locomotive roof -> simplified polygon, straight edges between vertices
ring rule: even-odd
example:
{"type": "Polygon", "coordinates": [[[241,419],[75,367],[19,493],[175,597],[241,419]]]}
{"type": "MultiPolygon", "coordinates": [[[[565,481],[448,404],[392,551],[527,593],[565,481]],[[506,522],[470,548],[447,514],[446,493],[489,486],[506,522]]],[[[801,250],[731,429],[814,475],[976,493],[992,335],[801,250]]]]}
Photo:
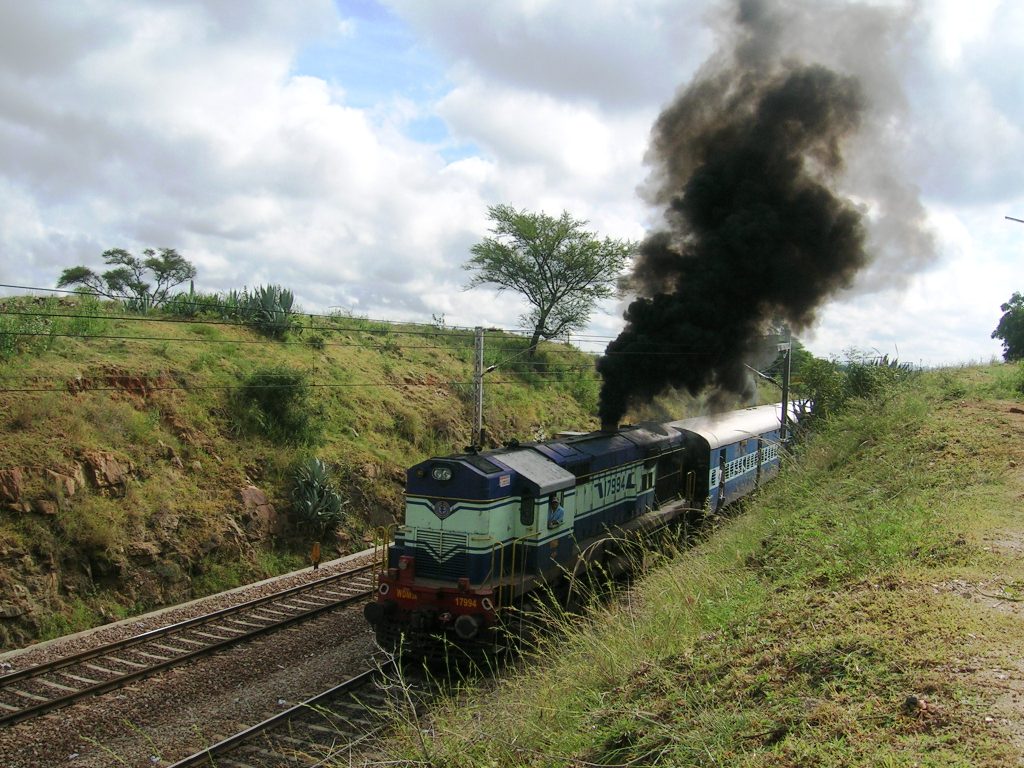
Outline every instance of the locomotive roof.
{"type": "Polygon", "coordinates": [[[526,448],[489,456],[491,460],[504,465],[516,472],[527,482],[536,495],[544,495],[575,486],[575,476],[530,448],[526,448]]]}
{"type": "Polygon", "coordinates": [[[684,437],[675,429],[666,424],[651,422],[645,422],[636,426],[620,429],[622,436],[635,443],[644,450],[646,456],[652,456],[660,454],[683,445],[684,437]]]}
{"type": "Polygon", "coordinates": [[[706,440],[711,448],[716,448],[780,429],[781,411],[781,403],[748,408],[743,410],[696,417],[670,422],[668,426],[698,434],[706,440]]]}

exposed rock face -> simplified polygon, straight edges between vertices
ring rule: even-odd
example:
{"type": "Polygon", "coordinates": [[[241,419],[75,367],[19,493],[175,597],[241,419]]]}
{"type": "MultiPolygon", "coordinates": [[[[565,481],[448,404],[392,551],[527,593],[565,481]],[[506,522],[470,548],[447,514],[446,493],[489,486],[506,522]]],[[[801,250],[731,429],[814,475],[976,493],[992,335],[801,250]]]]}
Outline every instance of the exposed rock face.
{"type": "Polygon", "coordinates": [[[243,506],[242,519],[246,534],[249,539],[254,541],[264,539],[281,533],[283,529],[282,522],[277,512],[264,493],[258,488],[254,486],[249,486],[240,490],[239,495],[243,506]]]}
{"type": "Polygon", "coordinates": [[[58,511],[58,507],[57,503],[48,499],[37,499],[32,505],[32,510],[40,514],[50,516],[56,515],[58,511]]]}
{"type": "Polygon", "coordinates": [[[34,467],[16,467],[0,470],[0,505],[12,511],[27,514],[33,512],[46,515],[55,515],[64,500],[72,497],[86,484],[81,465],[75,464],[72,469],[59,471],[34,467]]]}
{"type": "Polygon", "coordinates": [[[88,452],[83,457],[83,463],[72,463],[69,468],[13,467],[0,470],[0,505],[14,512],[53,515],[62,507],[64,502],[73,497],[90,484],[102,493],[111,496],[124,496],[133,468],[132,463],[117,459],[113,454],[102,452],[88,452]]]}
{"type": "Polygon", "coordinates": [[[110,453],[93,451],[83,453],[86,474],[90,482],[103,494],[120,497],[125,495],[130,474],[134,468],[130,461],[123,462],[110,453]]]}
{"type": "MultiPolygon", "coordinates": [[[[58,494],[66,498],[74,496],[78,486],[75,478],[49,469],[44,470],[44,477],[48,480],[50,485],[56,490],[58,494]]],[[[84,477],[82,483],[84,485],[84,477]]]]}
{"type": "Polygon", "coordinates": [[[15,467],[10,469],[0,470],[0,502],[13,505],[20,503],[23,495],[24,483],[24,477],[21,468],[15,467]]]}

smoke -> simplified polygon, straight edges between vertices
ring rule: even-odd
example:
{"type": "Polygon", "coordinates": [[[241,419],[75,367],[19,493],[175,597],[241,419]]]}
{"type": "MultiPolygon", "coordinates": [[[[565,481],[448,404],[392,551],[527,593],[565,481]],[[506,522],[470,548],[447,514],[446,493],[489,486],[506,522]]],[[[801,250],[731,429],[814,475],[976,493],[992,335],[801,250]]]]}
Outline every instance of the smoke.
{"type": "MultiPolygon", "coordinates": [[[[627,285],[637,296],[625,312],[626,326],[597,364],[604,379],[600,405],[602,424],[617,423],[631,402],[646,401],[671,385],[694,394],[709,388],[741,394],[753,386],[744,364],[757,350],[768,321],[784,320],[797,330],[809,327],[823,300],[852,285],[855,274],[869,262],[867,246],[878,238],[870,225],[879,221],[895,243],[892,260],[925,261],[931,253],[930,240],[922,228],[923,214],[914,192],[894,177],[895,165],[886,164],[895,147],[875,126],[880,116],[898,114],[901,102],[892,72],[873,58],[858,74],[848,63],[859,60],[839,41],[821,32],[839,21],[832,16],[825,27],[816,23],[815,13],[842,10],[848,29],[875,29],[870,45],[892,37],[901,17],[891,10],[831,3],[740,0],[719,51],[659,117],[653,129],[649,159],[653,167],[645,197],[664,210],[663,225],[644,240],[627,285]],[[843,154],[852,147],[864,164],[855,201],[837,191],[840,181],[849,181],[843,154]],[[814,64],[800,52],[818,47],[814,64]]],[[[891,138],[892,119],[884,124],[891,138]]]]}

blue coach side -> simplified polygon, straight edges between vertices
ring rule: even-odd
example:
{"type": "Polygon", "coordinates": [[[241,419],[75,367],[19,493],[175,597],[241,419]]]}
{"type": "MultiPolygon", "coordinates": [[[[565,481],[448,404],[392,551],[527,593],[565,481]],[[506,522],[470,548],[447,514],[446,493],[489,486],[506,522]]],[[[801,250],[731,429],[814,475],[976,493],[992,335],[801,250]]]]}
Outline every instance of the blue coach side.
{"type": "Polygon", "coordinates": [[[743,410],[670,422],[669,425],[685,433],[689,448],[688,461],[695,474],[696,498],[704,500],[714,510],[755,490],[762,481],[775,474],[779,469],[781,434],[781,404],[750,407],[743,410]]]}

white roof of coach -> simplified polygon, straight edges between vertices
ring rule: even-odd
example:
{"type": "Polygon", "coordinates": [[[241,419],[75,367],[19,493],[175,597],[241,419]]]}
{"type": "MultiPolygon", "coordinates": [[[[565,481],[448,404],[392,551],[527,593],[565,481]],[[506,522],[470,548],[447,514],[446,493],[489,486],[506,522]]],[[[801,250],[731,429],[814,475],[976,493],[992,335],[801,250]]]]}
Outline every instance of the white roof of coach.
{"type": "Polygon", "coordinates": [[[781,413],[781,403],[748,408],[743,410],[690,418],[677,421],[669,422],[669,426],[698,434],[706,440],[711,448],[715,448],[734,443],[776,430],[780,429],[781,413]]]}

